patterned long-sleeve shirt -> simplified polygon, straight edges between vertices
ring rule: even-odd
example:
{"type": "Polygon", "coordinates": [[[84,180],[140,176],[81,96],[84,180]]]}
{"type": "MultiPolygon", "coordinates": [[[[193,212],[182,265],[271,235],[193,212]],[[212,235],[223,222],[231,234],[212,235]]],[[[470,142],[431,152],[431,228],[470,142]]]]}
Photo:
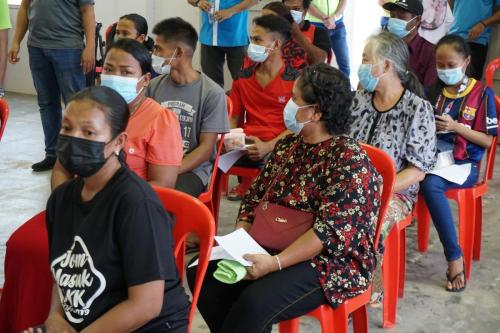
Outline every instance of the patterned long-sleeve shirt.
{"type": "Polygon", "coordinates": [[[359,294],[368,288],[376,263],[374,243],[377,216],[380,203],[380,177],[362,148],[352,139],[346,136],[339,136],[317,144],[308,144],[302,141],[301,137],[290,135],[278,142],[273,153],[259,176],[250,188],[241,204],[238,220],[252,223],[255,216],[255,210],[269,187],[277,176],[275,184],[269,191],[268,196],[269,202],[315,214],[313,229],[323,245],[323,251],[311,260],[311,264],[316,270],[326,297],[334,308],[346,300],[359,294]],[[288,153],[295,147],[292,155],[288,153]]]}

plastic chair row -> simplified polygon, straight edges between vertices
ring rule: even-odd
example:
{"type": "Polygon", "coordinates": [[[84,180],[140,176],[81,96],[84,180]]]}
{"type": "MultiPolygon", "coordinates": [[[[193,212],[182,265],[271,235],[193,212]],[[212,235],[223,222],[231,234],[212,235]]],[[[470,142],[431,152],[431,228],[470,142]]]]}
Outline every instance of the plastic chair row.
{"type": "Polygon", "coordinates": [[[4,98],[0,98],[0,141],[1,141],[7,122],[9,115],[9,106],[7,102],[4,98]]]}

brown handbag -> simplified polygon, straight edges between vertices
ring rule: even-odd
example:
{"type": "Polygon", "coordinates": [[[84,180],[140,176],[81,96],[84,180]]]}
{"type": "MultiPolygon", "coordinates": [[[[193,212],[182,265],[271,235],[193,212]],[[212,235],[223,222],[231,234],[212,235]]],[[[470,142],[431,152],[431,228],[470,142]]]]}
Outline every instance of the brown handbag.
{"type": "MultiPolygon", "coordinates": [[[[276,183],[277,177],[282,170],[282,166],[277,172],[272,184],[268,188],[261,201],[256,209],[253,223],[249,233],[260,245],[268,249],[279,250],[283,250],[291,244],[308,230],[312,227],[315,217],[315,213],[306,212],[276,204],[268,203],[268,195],[269,191],[276,183]]],[[[284,161],[288,161],[300,141],[293,146],[284,161]]]]}

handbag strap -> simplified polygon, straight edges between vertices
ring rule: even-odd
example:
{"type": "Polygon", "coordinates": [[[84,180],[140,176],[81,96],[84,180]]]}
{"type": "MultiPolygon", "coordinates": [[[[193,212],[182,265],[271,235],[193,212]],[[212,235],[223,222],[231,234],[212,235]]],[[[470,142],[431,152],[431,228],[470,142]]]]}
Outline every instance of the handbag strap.
{"type": "Polygon", "coordinates": [[[284,158],[284,163],[282,163],[277,171],[273,180],[269,186],[268,187],[264,195],[261,200],[262,201],[267,203],[268,199],[269,191],[276,185],[277,179],[284,167],[284,166],[289,159],[295,151],[298,146],[302,141],[302,140],[301,136],[298,141],[291,147],[287,154],[285,160],[284,158]]]}

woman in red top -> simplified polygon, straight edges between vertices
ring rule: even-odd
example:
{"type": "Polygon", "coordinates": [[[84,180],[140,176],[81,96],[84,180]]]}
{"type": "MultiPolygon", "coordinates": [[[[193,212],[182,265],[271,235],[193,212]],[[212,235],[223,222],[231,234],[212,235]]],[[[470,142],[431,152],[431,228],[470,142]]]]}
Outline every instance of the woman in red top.
{"type": "MultiPolygon", "coordinates": [[[[145,96],[145,88],[150,82],[151,57],[145,47],[135,40],[129,39],[121,39],[112,45],[108,50],[105,58],[101,80],[101,84],[114,89],[121,94],[129,104],[131,114],[127,132],[128,136],[125,146],[126,161],[130,169],[153,185],[165,187],[174,187],[182,160],[182,140],[180,130],[180,126],[175,114],[171,111],[162,107],[152,99],[145,96]]],[[[52,175],[52,188],[56,187],[65,181],[73,177],[57,162],[52,175]]]]}

